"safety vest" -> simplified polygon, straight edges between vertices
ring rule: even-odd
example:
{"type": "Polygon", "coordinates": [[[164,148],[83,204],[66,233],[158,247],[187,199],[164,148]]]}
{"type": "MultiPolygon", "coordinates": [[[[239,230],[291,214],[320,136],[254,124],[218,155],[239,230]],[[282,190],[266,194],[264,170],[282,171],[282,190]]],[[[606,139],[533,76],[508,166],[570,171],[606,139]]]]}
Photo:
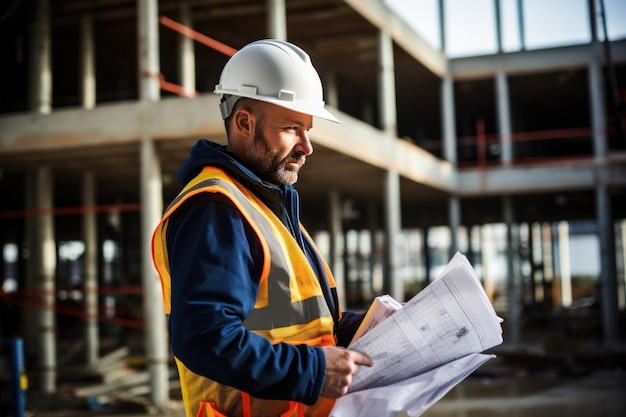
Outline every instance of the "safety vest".
{"type": "MultiPolygon", "coordinates": [[[[263,253],[263,265],[258,294],[254,309],[242,323],[247,329],[265,337],[273,344],[281,342],[314,346],[330,346],[336,344],[334,333],[334,321],[317,278],[305,255],[288,230],[276,215],[249,190],[218,168],[207,167],[186,186],[166,210],[152,237],[152,250],[153,260],[161,280],[166,315],[171,312],[171,284],[166,239],[168,219],[172,214],[187,198],[202,192],[218,193],[227,197],[248,221],[260,241],[263,253]]],[[[237,389],[224,385],[192,372],[176,357],[183,399],[188,417],[262,417],[269,416],[302,417],[306,416],[317,417],[328,416],[335,401],[321,397],[316,404],[309,406],[297,402],[259,399],[237,389]]],[[[328,266],[324,264],[330,287],[334,288],[335,284],[328,266]]]]}

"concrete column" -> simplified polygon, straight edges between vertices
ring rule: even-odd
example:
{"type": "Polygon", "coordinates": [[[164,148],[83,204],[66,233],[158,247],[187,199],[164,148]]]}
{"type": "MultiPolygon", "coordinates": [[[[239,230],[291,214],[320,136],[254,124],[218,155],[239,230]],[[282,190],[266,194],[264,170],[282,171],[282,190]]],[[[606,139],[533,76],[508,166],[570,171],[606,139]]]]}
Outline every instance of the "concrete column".
{"type": "Polygon", "coordinates": [[[621,265],[621,270],[622,280],[618,282],[617,289],[617,305],[619,310],[624,310],[626,307],[626,219],[622,219],[620,223],[620,231],[621,249],[619,253],[619,258],[621,265]]]}
{"type": "Polygon", "coordinates": [[[502,68],[498,68],[496,75],[496,95],[497,111],[498,129],[500,137],[500,141],[501,153],[500,157],[503,165],[510,165],[513,159],[512,136],[512,132],[510,112],[510,101],[507,75],[502,68]]]}
{"type": "Polygon", "coordinates": [[[596,209],[596,215],[598,224],[601,258],[600,296],[602,312],[602,320],[605,344],[610,346],[615,345],[618,341],[617,279],[615,251],[615,240],[613,220],[610,197],[609,187],[603,184],[598,184],[595,191],[596,209]]]}
{"type": "Polygon", "coordinates": [[[139,96],[142,101],[158,101],[160,98],[160,91],[159,76],[160,72],[159,57],[159,38],[158,15],[158,0],[138,0],[138,52],[139,86],[139,96]]]}
{"type": "Polygon", "coordinates": [[[494,15],[495,19],[494,20],[496,36],[497,49],[497,53],[503,53],[502,38],[501,12],[500,5],[500,0],[494,0],[494,15]]]}
{"type": "Polygon", "coordinates": [[[569,224],[565,221],[560,221],[558,225],[559,255],[559,263],[561,298],[561,304],[563,307],[567,307],[571,306],[572,302],[571,271],[569,236],[569,224]]]}
{"type": "MultiPolygon", "coordinates": [[[[455,164],[457,156],[456,151],[456,129],[454,105],[454,81],[448,68],[441,81],[441,129],[443,136],[443,158],[455,164]]],[[[446,54],[446,35],[445,0],[439,0],[439,19],[441,43],[441,50],[446,54]]]]}
{"type": "Polygon", "coordinates": [[[81,76],[82,80],[81,84],[82,104],[83,108],[88,109],[92,109],[95,107],[96,99],[95,57],[94,46],[93,20],[91,15],[85,13],[81,20],[81,76]]]}
{"type": "Polygon", "coordinates": [[[605,104],[605,95],[603,79],[602,65],[602,61],[600,57],[601,52],[599,43],[595,43],[592,48],[593,52],[588,68],[589,75],[588,78],[588,86],[590,105],[591,119],[594,155],[597,157],[602,157],[606,156],[607,150],[607,138],[605,118],[606,113],[605,104]]]}
{"type": "MultiPolygon", "coordinates": [[[[602,172],[598,172],[598,180],[595,191],[596,217],[598,225],[601,255],[600,298],[601,302],[604,339],[606,345],[615,345],[618,341],[618,294],[615,242],[615,237],[610,192],[602,172]]],[[[589,90],[591,114],[591,120],[593,131],[594,155],[598,158],[605,158],[607,151],[607,139],[605,117],[606,116],[604,87],[602,65],[603,58],[601,46],[598,37],[596,14],[597,12],[595,0],[589,0],[590,23],[592,34],[592,52],[589,64],[589,90]]],[[[603,15],[606,10],[602,9],[603,15]]]]}
{"type": "Polygon", "coordinates": [[[423,241],[423,259],[425,275],[425,283],[427,284],[432,281],[431,272],[431,263],[429,255],[429,248],[430,244],[429,239],[429,227],[422,227],[423,241]]]}
{"type": "Polygon", "coordinates": [[[591,42],[594,43],[598,41],[598,30],[597,9],[596,4],[597,0],[588,0],[588,6],[589,20],[591,36],[591,42]]]}
{"type": "Polygon", "coordinates": [[[400,246],[401,222],[400,191],[399,176],[396,171],[388,171],[385,180],[385,186],[384,195],[386,232],[387,284],[391,296],[400,301],[404,301],[404,284],[401,279],[400,270],[400,256],[401,250],[400,246]]]}
{"type": "Polygon", "coordinates": [[[443,77],[441,87],[442,119],[443,145],[443,158],[456,165],[457,160],[456,137],[455,109],[454,98],[454,83],[451,75],[448,71],[443,77]]]}
{"type": "Polygon", "coordinates": [[[484,225],[480,228],[482,248],[481,253],[482,275],[482,283],[486,293],[490,301],[493,301],[495,292],[494,280],[492,274],[492,265],[490,260],[494,258],[495,252],[493,242],[493,238],[491,230],[491,225],[484,225]]]}
{"type": "Polygon", "coordinates": [[[520,277],[516,268],[516,264],[518,249],[518,237],[516,231],[516,227],[514,224],[514,211],[511,198],[506,195],[503,199],[503,217],[507,227],[507,294],[508,316],[506,324],[507,328],[508,340],[512,345],[517,345],[521,342],[520,333],[520,295],[518,291],[518,280],[520,277]]]}
{"type": "Polygon", "coordinates": [[[376,295],[380,294],[383,290],[383,284],[379,266],[379,260],[377,248],[377,232],[379,229],[378,212],[377,203],[374,201],[369,201],[367,205],[367,221],[369,233],[369,241],[370,249],[369,262],[370,284],[370,288],[373,294],[376,295]]]}
{"type": "Polygon", "coordinates": [[[326,103],[330,106],[339,109],[339,102],[337,84],[336,77],[334,73],[325,73],[324,82],[324,98],[326,103]]]}
{"type": "Polygon", "coordinates": [[[337,190],[330,190],[329,197],[330,235],[330,265],[336,284],[338,299],[342,311],[347,310],[345,291],[346,284],[343,259],[343,243],[344,238],[342,209],[341,198],[337,190]]]}
{"type": "Polygon", "coordinates": [[[159,278],[153,265],[151,257],[151,239],[154,229],[160,220],[163,207],[162,200],[162,183],[159,157],[154,143],[148,134],[144,134],[141,141],[141,215],[143,298],[145,323],[145,343],[150,374],[151,394],[151,400],[156,407],[162,410],[166,409],[169,399],[169,392],[168,357],[169,353],[165,317],[163,309],[162,291],[159,278]]]}
{"type": "Polygon", "coordinates": [[[267,0],[268,22],[268,36],[271,38],[287,41],[287,21],[285,0],[267,0]]]}
{"type": "MultiPolygon", "coordinates": [[[[385,205],[387,276],[387,285],[392,296],[398,300],[404,300],[404,284],[401,279],[400,270],[400,253],[399,242],[401,231],[401,217],[400,182],[398,171],[391,169],[386,172],[384,195],[385,205]]],[[[383,130],[389,137],[395,138],[397,134],[396,93],[394,69],[393,42],[391,36],[386,31],[379,31],[379,71],[380,123],[383,130]]]]}
{"type": "MultiPolygon", "coordinates": [[[[471,224],[466,224],[464,229],[465,233],[465,238],[467,245],[464,249],[470,262],[474,265],[476,261],[475,260],[476,256],[475,256],[477,248],[475,244],[475,237],[479,235],[474,235],[475,225],[471,224]]],[[[478,247],[480,247],[480,241],[478,238],[478,247]]]]}
{"type": "Polygon", "coordinates": [[[443,0],[439,0],[438,5],[439,12],[440,34],[439,32],[440,37],[441,49],[444,53],[444,55],[446,51],[446,47],[445,24],[445,1],[443,0]]]}
{"type": "Polygon", "coordinates": [[[392,137],[397,136],[396,89],[394,68],[393,41],[389,33],[383,31],[379,31],[379,84],[379,104],[380,124],[382,129],[392,137]]]}
{"type": "MultiPolygon", "coordinates": [[[[599,172],[595,191],[596,219],[598,226],[601,256],[600,292],[604,341],[608,345],[615,345],[618,341],[618,294],[615,242],[615,237],[610,192],[602,172],[599,172]]],[[[605,121],[606,112],[605,103],[605,95],[602,65],[603,53],[598,39],[597,20],[596,16],[597,10],[595,0],[589,0],[589,15],[592,34],[592,52],[589,64],[589,89],[591,116],[591,121],[593,132],[594,155],[598,158],[605,158],[607,151],[607,127],[605,121]]]]}
{"type": "Polygon", "coordinates": [[[453,195],[448,198],[448,207],[450,234],[451,238],[451,242],[449,250],[449,258],[451,259],[454,254],[459,250],[458,237],[458,231],[461,225],[461,205],[460,200],[458,196],[453,195]]]}
{"type": "Polygon", "coordinates": [[[38,344],[39,348],[40,382],[40,391],[45,395],[53,394],[56,390],[57,367],[56,356],[56,344],[55,295],[56,289],[55,285],[56,269],[56,242],[55,238],[53,208],[53,182],[51,169],[42,167],[37,170],[36,187],[36,197],[38,214],[37,221],[37,237],[35,243],[40,246],[37,251],[38,305],[40,312],[37,325],[39,334],[38,344]]]}
{"type": "Polygon", "coordinates": [[[541,223],[533,223],[531,230],[532,237],[531,242],[532,277],[533,287],[533,302],[536,304],[545,302],[545,288],[546,290],[544,270],[542,266],[544,261],[543,258],[543,241],[541,235],[541,223]]]}
{"type": "Polygon", "coordinates": [[[94,365],[97,361],[99,357],[98,307],[98,254],[97,221],[96,214],[93,208],[97,205],[96,196],[96,190],[95,177],[93,173],[89,172],[83,174],[82,193],[82,202],[83,206],[86,210],[82,216],[82,227],[83,239],[85,246],[85,252],[83,262],[85,277],[84,285],[85,301],[86,327],[85,331],[86,347],[86,361],[88,365],[94,365]]]}
{"type": "MultiPolygon", "coordinates": [[[[179,46],[178,50],[179,54],[178,60],[179,68],[179,84],[190,93],[196,91],[196,78],[195,59],[194,40],[187,36],[181,34],[179,37],[179,46]]],[[[179,5],[180,23],[188,27],[193,28],[193,21],[190,9],[190,5],[187,1],[183,1],[179,5]]]]}
{"type": "Polygon", "coordinates": [[[525,27],[525,23],[523,3],[524,0],[517,0],[518,22],[518,26],[520,42],[520,50],[524,51],[526,48],[525,27]]]}
{"type": "MultiPolygon", "coordinates": [[[[501,149],[500,158],[503,165],[510,165],[512,158],[511,129],[508,84],[507,76],[500,65],[496,72],[496,98],[497,112],[498,132],[500,136],[500,147],[501,149]]],[[[500,0],[494,0],[496,36],[497,44],[497,54],[503,53],[501,16],[500,0]]]]}
{"type": "Polygon", "coordinates": [[[139,71],[142,75],[140,81],[140,98],[143,103],[142,128],[140,147],[141,228],[142,277],[143,285],[143,306],[145,321],[145,345],[150,376],[150,394],[153,405],[161,410],[166,410],[169,400],[169,381],[168,358],[169,353],[163,304],[159,277],[154,268],[151,257],[151,239],[154,229],[160,220],[163,208],[162,181],[159,157],[153,140],[150,134],[151,126],[151,103],[160,99],[160,91],[158,81],[155,75],[159,73],[158,36],[158,0],[138,0],[138,35],[139,71]]]}
{"type": "Polygon", "coordinates": [[[554,269],[554,259],[553,254],[554,248],[554,243],[552,237],[552,228],[550,223],[546,222],[541,225],[542,254],[543,264],[543,272],[544,298],[549,298],[552,310],[558,310],[560,307],[560,288],[559,283],[555,276],[554,269]]]}
{"type": "Polygon", "coordinates": [[[559,255],[560,251],[560,242],[558,234],[558,224],[555,222],[550,224],[551,230],[551,234],[553,242],[553,270],[554,272],[553,277],[552,294],[554,302],[554,308],[556,312],[563,306],[562,293],[561,289],[562,285],[561,280],[561,276],[559,272],[560,268],[560,259],[559,255]]]}
{"type": "Polygon", "coordinates": [[[32,90],[30,90],[30,109],[35,112],[43,114],[51,113],[52,105],[51,43],[50,26],[50,12],[49,0],[38,0],[35,10],[36,15],[33,30],[32,48],[31,81],[32,90]]]}
{"type": "MultiPolygon", "coordinates": [[[[38,218],[34,216],[29,216],[25,218],[25,242],[21,249],[21,254],[26,260],[24,264],[26,279],[26,289],[30,294],[34,294],[38,289],[38,270],[39,250],[37,230],[37,226],[38,218]]],[[[25,352],[25,357],[38,357],[39,338],[38,323],[40,312],[38,309],[24,309],[24,320],[22,324],[22,331],[25,336],[24,345],[25,352]]],[[[24,206],[27,210],[37,210],[37,176],[35,171],[28,171],[25,176],[24,193],[25,193],[24,206]]]]}

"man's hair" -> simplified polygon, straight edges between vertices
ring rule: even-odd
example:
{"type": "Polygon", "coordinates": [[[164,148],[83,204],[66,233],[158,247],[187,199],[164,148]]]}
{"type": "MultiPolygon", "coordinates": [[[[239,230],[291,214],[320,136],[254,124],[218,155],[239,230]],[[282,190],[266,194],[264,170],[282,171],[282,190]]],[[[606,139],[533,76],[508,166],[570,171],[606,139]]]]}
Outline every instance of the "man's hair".
{"type": "Polygon", "coordinates": [[[242,97],[235,104],[232,111],[230,116],[224,120],[225,128],[228,137],[230,134],[231,123],[234,115],[238,109],[243,109],[248,111],[255,116],[257,122],[256,126],[259,128],[262,128],[264,120],[266,104],[258,100],[242,97]]]}

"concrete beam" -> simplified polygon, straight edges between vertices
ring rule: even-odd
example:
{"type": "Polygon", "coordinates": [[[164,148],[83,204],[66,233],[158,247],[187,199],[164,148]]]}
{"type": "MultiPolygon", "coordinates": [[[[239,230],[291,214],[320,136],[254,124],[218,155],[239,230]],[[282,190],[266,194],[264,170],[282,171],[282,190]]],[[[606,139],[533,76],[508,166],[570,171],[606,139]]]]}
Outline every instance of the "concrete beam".
{"type": "Polygon", "coordinates": [[[457,190],[460,196],[477,196],[526,193],[531,192],[546,193],[544,192],[584,189],[594,189],[598,179],[602,178],[614,185],[621,186],[626,185],[626,162],[623,157],[613,162],[607,161],[605,165],[597,163],[594,159],[573,163],[565,164],[556,162],[548,165],[538,167],[520,166],[496,167],[483,171],[477,168],[465,169],[458,173],[459,182],[457,190]]]}
{"type": "Polygon", "coordinates": [[[163,99],[157,102],[142,103],[138,102],[118,103],[111,105],[102,105],[92,110],[76,109],[58,110],[49,115],[31,114],[20,114],[0,117],[0,156],[6,154],[108,144],[139,143],[142,131],[142,114],[151,114],[148,126],[150,135],[156,139],[172,139],[224,135],[224,127],[218,109],[219,97],[213,94],[206,94],[193,99],[175,97],[163,99]],[[150,107],[149,112],[143,113],[142,106],[150,107]]]}
{"type": "MultiPolygon", "coordinates": [[[[75,109],[58,110],[48,115],[22,114],[0,117],[0,157],[15,154],[112,144],[139,143],[142,132],[142,114],[150,114],[148,124],[149,134],[156,140],[174,140],[193,137],[223,138],[225,132],[218,110],[219,97],[213,94],[205,94],[193,99],[169,97],[156,102],[133,102],[99,106],[93,110],[75,109]],[[149,112],[142,112],[143,106],[151,107],[149,112]]],[[[426,151],[406,141],[395,139],[368,124],[331,109],[344,123],[338,124],[319,119],[315,120],[315,128],[310,132],[313,142],[385,170],[393,167],[403,177],[443,190],[455,189],[456,175],[452,165],[435,157],[426,151]]]]}
{"type": "Polygon", "coordinates": [[[446,56],[441,52],[435,49],[424,39],[384,4],[382,0],[344,0],[349,6],[380,30],[388,32],[392,38],[401,48],[436,75],[442,76],[446,73],[447,60],[446,56]]]}
{"type": "Polygon", "coordinates": [[[416,182],[445,191],[451,191],[455,189],[457,180],[455,167],[448,162],[438,159],[428,152],[406,141],[390,137],[379,130],[366,123],[353,119],[337,110],[331,109],[332,113],[345,123],[341,125],[323,120],[316,120],[310,135],[313,142],[384,170],[394,169],[401,176],[416,182]]]}
{"type": "MultiPolygon", "coordinates": [[[[572,46],[498,54],[473,57],[450,59],[450,68],[453,78],[457,80],[477,79],[495,77],[498,67],[508,74],[517,74],[577,68],[587,68],[593,56],[599,53],[593,49],[601,45],[586,44],[572,46]]],[[[614,62],[626,62],[626,40],[611,42],[611,54],[614,62]]]]}
{"type": "MultiPolygon", "coordinates": [[[[567,164],[556,162],[537,167],[524,166],[490,167],[484,173],[477,168],[457,170],[454,165],[438,158],[409,142],[385,135],[379,129],[331,108],[343,125],[316,118],[311,134],[312,142],[384,170],[393,168],[404,178],[442,191],[466,196],[497,193],[547,192],[558,189],[593,189],[597,176],[596,168],[602,163],[592,159],[567,164]]],[[[0,117],[0,158],[4,157],[48,150],[62,150],[108,144],[112,145],[139,143],[141,134],[142,103],[137,102],[100,106],[92,110],[70,109],[56,111],[49,115],[23,114],[0,117]]],[[[204,94],[195,99],[168,97],[157,102],[143,104],[150,107],[149,133],[155,140],[166,141],[202,137],[223,141],[224,127],[218,109],[219,96],[204,94]]],[[[607,155],[607,178],[617,185],[626,185],[626,154],[607,155]]]]}

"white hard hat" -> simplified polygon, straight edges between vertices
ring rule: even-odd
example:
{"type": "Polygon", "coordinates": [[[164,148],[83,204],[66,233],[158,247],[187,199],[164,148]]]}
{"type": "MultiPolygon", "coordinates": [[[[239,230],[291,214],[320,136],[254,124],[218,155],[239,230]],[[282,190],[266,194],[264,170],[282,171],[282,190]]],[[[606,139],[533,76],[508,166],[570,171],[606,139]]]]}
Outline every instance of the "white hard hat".
{"type": "Polygon", "coordinates": [[[223,69],[219,82],[213,93],[223,94],[225,99],[220,105],[223,120],[230,116],[236,101],[243,96],[277,105],[297,112],[319,117],[339,123],[339,120],[324,108],[323,91],[320,77],[311,62],[309,55],[299,47],[284,41],[267,39],[256,41],[245,46],[232,56],[223,69]]]}

